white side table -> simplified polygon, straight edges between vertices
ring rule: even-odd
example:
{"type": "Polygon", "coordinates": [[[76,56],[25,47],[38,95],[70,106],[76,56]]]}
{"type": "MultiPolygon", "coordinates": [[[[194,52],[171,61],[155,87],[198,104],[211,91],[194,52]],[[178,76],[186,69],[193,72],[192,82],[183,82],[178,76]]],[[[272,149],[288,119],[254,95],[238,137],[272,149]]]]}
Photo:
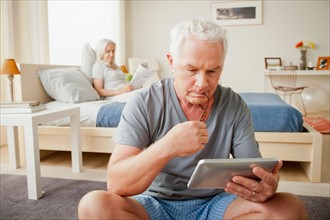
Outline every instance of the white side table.
{"type": "Polygon", "coordinates": [[[8,142],[10,162],[13,168],[20,168],[19,157],[18,139],[17,130],[17,126],[24,126],[24,134],[26,158],[27,179],[28,193],[28,198],[36,200],[42,196],[40,176],[40,158],[38,134],[38,125],[47,122],[59,119],[66,117],[70,117],[71,127],[72,166],[73,172],[79,173],[81,171],[82,163],[82,156],[80,140],[80,110],[79,107],[69,108],[49,109],[35,113],[29,114],[24,113],[20,114],[0,114],[1,118],[1,125],[7,126],[8,136],[8,142]]]}

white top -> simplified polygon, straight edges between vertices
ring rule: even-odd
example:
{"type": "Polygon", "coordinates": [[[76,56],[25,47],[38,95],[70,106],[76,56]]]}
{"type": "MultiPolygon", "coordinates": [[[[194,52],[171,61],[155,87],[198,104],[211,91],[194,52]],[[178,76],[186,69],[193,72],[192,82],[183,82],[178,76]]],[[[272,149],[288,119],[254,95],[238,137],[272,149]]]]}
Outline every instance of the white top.
{"type": "Polygon", "coordinates": [[[126,85],[126,77],[124,73],[122,72],[120,68],[118,68],[115,70],[111,68],[109,68],[102,63],[98,62],[95,62],[93,66],[92,73],[92,78],[99,79],[103,79],[104,81],[104,89],[115,90],[121,89],[122,87],[126,85]]]}
{"type": "MultiPolygon", "coordinates": [[[[104,81],[104,89],[113,90],[118,90],[122,88],[123,86],[127,85],[125,73],[122,72],[120,68],[118,68],[115,70],[111,68],[109,68],[102,63],[98,62],[95,62],[93,66],[92,73],[92,78],[99,79],[103,79],[104,81]]],[[[132,92],[133,91],[129,92],[128,92],[118,95],[111,96],[105,97],[105,99],[113,101],[122,102],[126,102],[130,99],[132,92]]]]}

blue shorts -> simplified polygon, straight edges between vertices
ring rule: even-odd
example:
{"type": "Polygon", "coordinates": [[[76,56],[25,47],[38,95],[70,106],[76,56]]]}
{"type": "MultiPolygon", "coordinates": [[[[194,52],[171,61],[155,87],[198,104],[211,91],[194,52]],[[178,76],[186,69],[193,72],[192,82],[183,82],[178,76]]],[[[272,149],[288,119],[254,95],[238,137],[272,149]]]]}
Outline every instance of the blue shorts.
{"type": "Polygon", "coordinates": [[[225,211],[229,205],[237,196],[223,192],[213,197],[205,199],[179,200],[168,200],[156,198],[150,196],[144,195],[139,195],[131,197],[144,206],[151,220],[159,220],[157,219],[166,220],[189,220],[193,220],[197,219],[199,220],[206,219],[204,220],[215,219],[222,219],[225,211]]]}

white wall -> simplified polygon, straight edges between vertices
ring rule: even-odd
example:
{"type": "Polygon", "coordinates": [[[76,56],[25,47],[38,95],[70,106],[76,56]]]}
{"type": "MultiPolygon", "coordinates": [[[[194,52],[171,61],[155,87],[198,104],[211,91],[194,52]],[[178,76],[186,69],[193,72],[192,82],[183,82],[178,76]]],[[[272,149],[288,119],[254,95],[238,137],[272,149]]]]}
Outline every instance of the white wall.
{"type": "MultiPolygon", "coordinates": [[[[285,1],[263,0],[263,24],[259,25],[235,26],[230,26],[224,27],[228,38],[229,45],[229,49],[222,77],[222,84],[231,87],[238,92],[263,92],[263,85],[264,57],[281,57],[284,65],[288,65],[291,62],[298,65],[300,54],[294,45],[301,40],[306,41],[310,40],[316,44],[316,49],[308,51],[308,61],[317,62],[317,57],[322,56],[329,56],[329,12],[330,4],[328,0],[318,1],[285,1]]],[[[193,18],[211,19],[211,5],[212,1],[126,1],[126,34],[127,48],[126,53],[128,57],[156,57],[160,63],[163,76],[170,74],[166,59],[169,43],[169,33],[173,25],[181,21],[189,20],[193,18]]]]}
{"type": "Polygon", "coordinates": [[[127,49],[126,51],[127,57],[155,57],[160,62],[161,70],[164,74],[164,75],[169,74],[169,69],[167,63],[166,54],[168,50],[170,39],[170,29],[177,23],[195,18],[210,19],[211,6],[210,1],[128,1],[126,4],[126,34],[127,49]]]}

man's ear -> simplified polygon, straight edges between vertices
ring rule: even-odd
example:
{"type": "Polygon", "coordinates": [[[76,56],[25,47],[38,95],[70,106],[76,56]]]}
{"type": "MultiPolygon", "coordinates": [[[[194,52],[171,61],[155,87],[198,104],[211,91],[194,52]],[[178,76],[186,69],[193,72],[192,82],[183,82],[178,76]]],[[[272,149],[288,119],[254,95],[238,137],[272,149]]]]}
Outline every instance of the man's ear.
{"type": "Polygon", "coordinates": [[[173,58],[171,54],[169,53],[167,53],[166,56],[168,60],[171,71],[172,73],[173,71],[172,72],[173,67],[173,58]]]}

